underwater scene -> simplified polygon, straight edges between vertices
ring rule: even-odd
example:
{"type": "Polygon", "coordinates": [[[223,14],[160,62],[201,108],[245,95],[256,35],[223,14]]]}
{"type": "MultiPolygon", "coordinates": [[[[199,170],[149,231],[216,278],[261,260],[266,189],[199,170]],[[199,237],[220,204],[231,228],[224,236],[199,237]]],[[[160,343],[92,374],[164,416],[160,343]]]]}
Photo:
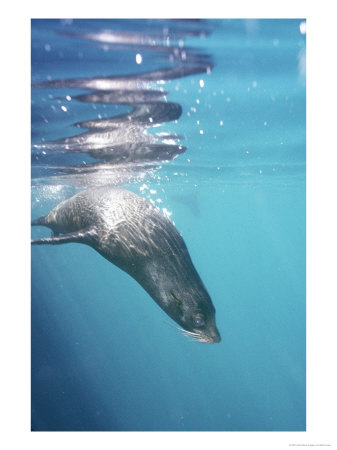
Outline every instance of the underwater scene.
{"type": "Polygon", "coordinates": [[[32,233],[31,266],[31,431],[306,431],[306,24],[304,19],[59,19],[32,19],[31,24],[31,204],[32,233]]]}

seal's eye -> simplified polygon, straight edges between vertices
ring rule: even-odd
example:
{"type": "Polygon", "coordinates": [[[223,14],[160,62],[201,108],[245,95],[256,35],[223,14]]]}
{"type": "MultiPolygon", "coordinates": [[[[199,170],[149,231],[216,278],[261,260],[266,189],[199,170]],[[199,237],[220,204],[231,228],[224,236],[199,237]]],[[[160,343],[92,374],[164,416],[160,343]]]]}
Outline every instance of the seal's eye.
{"type": "Polygon", "coordinates": [[[205,325],[205,322],[202,316],[200,315],[196,315],[193,319],[194,325],[198,327],[203,327],[201,326],[205,325]]]}

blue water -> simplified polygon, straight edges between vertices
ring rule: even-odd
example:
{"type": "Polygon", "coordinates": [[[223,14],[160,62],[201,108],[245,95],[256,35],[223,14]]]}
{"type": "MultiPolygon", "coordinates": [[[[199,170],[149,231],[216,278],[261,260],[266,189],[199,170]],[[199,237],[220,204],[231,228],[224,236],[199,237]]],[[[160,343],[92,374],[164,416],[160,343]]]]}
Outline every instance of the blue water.
{"type": "MultiPolygon", "coordinates": [[[[193,261],[212,299],[222,340],[219,344],[208,345],[189,340],[175,329],[171,320],[136,282],[89,247],[77,244],[32,247],[32,339],[31,418],[33,431],[306,431],[306,419],[305,164],[305,36],[303,20],[205,20],[201,22],[97,20],[32,20],[32,83],[140,73],[180,65],[187,54],[212,67],[201,72],[151,84],[167,91],[166,101],[177,103],[182,107],[181,117],[147,129],[147,133],[178,133],[186,151],[170,161],[161,163],[152,171],[137,171],[121,185],[153,202],[168,214],[185,240],[193,261]],[[100,34],[103,29],[148,35],[155,32],[164,36],[158,44],[103,42],[88,38],[89,33],[100,34]],[[181,52],[176,59],[169,50],[177,46],[181,52]]],[[[95,162],[89,154],[44,148],[40,143],[73,136],[85,131],[74,127],[74,123],[125,114],[130,109],[127,105],[80,102],[72,97],[94,89],[46,86],[32,88],[32,219],[44,215],[61,201],[93,183],[87,176],[60,174],[56,168],[95,162]]],[[[33,227],[32,237],[49,236],[46,229],[33,227]]],[[[104,184],[99,171],[94,183],[104,184]]]]}

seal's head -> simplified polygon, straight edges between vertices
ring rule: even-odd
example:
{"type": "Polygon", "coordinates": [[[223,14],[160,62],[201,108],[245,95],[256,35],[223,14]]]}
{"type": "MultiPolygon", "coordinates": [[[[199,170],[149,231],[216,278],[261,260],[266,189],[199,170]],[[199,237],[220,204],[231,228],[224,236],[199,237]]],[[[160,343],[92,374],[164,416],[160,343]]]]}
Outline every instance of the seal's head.
{"type": "MultiPolygon", "coordinates": [[[[215,314],[215,309],[211,299],[205,287],[188,256],[177,258],[177,252],[166,255],[153,263],[153,261],[143,266],[145,270],[139,273],[144,275],[138,279],[140,283],[148,292],[160,307],[179,325],[178,329],[186,336],[203,343],[217,343],[221,341],[220,334],[216,327],[215,314]]],[[[184,245],[180,242],[180,246],[184,245]]]]}
{"type": "Polygon", "coordinates": [[[182,300],[180,295],[175,290],[170,290],[169,294],[171,299],[170,306],[166,312],[183,328],[177,328],[186,336],[188,336],[197,341],[205,343],[217,343],[221,341],[221,337],[215,322],[215,309],[207,292],[205,290],[201,298],[200,292],[191,292],[193,293],[183,292],[184,299],[182,300]]]}

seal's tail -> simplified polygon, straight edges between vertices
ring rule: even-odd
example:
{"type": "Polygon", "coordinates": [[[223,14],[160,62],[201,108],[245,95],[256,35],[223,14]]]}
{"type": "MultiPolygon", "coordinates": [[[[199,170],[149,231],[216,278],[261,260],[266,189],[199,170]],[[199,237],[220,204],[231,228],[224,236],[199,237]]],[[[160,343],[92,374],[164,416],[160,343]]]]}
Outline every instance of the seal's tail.
{"type": "Polygon", "coordinates": [[[40,225],[44,225],[46,224],[45,220],[45,216],[41,216],[43,217],[40,217],[32,221],[31,220],[31,225],[34,226],[40,225]]]}
{"type": "MultiPolygon", "coordinates": [[[[54,243],[54,238],[53,236],[49,238],[44,238],[32,240],[31,243],[32,244],[49,244],[54,243]]],[[[47,226],[45,216],[43,216],[31,221],[31,225],[33,226],[37,226],[41,225],[43,226],[47,226]]]]}

